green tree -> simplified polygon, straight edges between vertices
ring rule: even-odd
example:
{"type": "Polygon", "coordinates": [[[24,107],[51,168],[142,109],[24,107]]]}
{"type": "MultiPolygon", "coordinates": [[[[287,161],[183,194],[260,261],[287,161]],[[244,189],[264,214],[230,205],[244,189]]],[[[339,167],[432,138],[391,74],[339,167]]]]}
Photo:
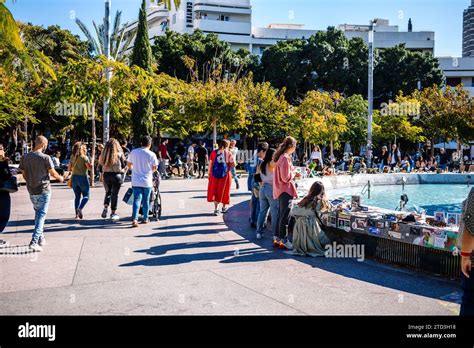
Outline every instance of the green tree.
{"type": "Polygon", "coordinates": [[[368,102],[360,95],[353,95],[342,100],[337,107],[338,112],[346,116],[347,120],[347,129],[341,137],[343,141],[349,142],[356,148],[366,144],[367,140],[368,116],[367,117],[368,109],[368,102]]]}
{"type": "Polygon", "coordinates": [[[331,93],[316,91],[309,91],[306,96],[297,109],[296,113],[300,121],[299,126],[304,140],[313,143],[330,143],[330,155],[334,157],[334,148],[339,148],[341,135],[347,131],[347,120],[344,114],[337,111],[338,106],[344,98],[338,93],[331,93]]]}
{"type": "Polygon", "coordinates": [[[238,132],[246,137],[250,137],[258,139],[268,139],[276,137],[284,137],[287,130],[284,126],[284,119],[288,112],[289,105],[285,98],[285,90],[280,91],[273,87],[269,82],[259,83],[254,83],[251,75],[239,81],[237,89],[245,96],[246,110],[245,126],[238,132]]]}
{"type": "MultiPolygon", "coordinates": [[[[134,45],[130,61],[130,64],[141,68],[150,73],[152,72],[152,52],[149,40],[148,31],[148,26],[146,12],[146,1],[142,0],[142,3],[139,15],[137,34],[134,45]]],[[[141,137],[153,134],[153,128],[152,118],[153,110],[153,100],[150,94],[140,96],[139,100],[132,105],[134,143],[138,144],[141,137]]]]}
{"type": "Polygon", "coordinates": [[[374,88],[376,92],[375,105],[392,100],[398,95],[400,91],[405,95],[410,94],[418,88],[419,81],[422,87],[426,87],[436,85],[439,89],[444,83],[444,76],[439,66],[438,60],[429,53],[425,52],[417,52],[406,49],[405,45],[403,44],[394,47],[377,50],[378,57],[374,73],[374,88]]]}

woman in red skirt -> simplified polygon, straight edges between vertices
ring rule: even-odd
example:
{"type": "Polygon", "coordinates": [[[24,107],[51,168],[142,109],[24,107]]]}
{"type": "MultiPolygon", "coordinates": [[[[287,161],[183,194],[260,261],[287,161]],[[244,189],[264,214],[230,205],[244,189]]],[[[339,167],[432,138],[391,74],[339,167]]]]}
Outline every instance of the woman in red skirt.
{"type": "Polygon", "coordinates": [[[218,208],[220,202],[222,205],[221,211],[224,215],[227,211],[226,206],[230,204],[230,192],[232,180],[231,173],[231,168],[235,167],[234,159],[231,153],[228,149],[230,144],[229,141],[224,139],[220,141],[218,149],[212,152],[209,161],[208,172],[209,170],[209,177],[207,197],[208,202],[213,202],[215,207],[214,214],[216,216],[220,213],[218,208]]]}

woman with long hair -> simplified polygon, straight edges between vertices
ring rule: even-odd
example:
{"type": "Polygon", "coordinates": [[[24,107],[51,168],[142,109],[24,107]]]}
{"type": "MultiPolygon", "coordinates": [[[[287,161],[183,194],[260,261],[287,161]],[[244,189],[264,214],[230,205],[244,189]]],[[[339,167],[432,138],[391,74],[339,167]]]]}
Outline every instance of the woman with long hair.
{"type": "Polygon", "coordinates": [[[322,222],[321,214],[328,212],[330,205],[325,194],[325,189],[322,182],[316,181],[311,187],[307,195],[300,202],[292,208],[291,215],[295,220],[293,231],[293,254],[303,256],[324,256],[325,252],[321,242],[323,234],[320,225],[322,222]]]}
{"type": "Polygon", "coordinates": [[[124,181],[124,175],[127,170],[126,164],[126,160],[119,142],[115,138],[110,138],[108,142],[105,145],[99,157],[99,163],[102,167],[104,188],[105,188],[104,208],[101,216],[105,219],[107,217],[109,205],[111,205],[111,212],[110,219],[117,222],[120,218],[116,213],[118,202],[118,195],[121,187],[124,181]]]}
{"type": "Polygon", "coordinates": [[[83,209],[89,200],[90,196],[90,189],[88,177],[88,172],[92,167],[93,165],[87,156],[87,146],[81,142],[76,142],[73,147],[69,165],[67,170],[73,173],[71,178],[72,182],[71,186],[75,195],[75,205],[76,219],[83,219],[83,209]]]}
{"type": "Polygon", "coordinates": [[[272,160],[276,150],[270,147],[266,153],[263,161],[259,168],[259,172],[261,179],[261,187],[259,191],[259,198],[260,208],[257,223],[257,239],[262,239],[264,232],[264,225],[270,210],[271,216],[273,238],[277,237],[278,217],[278,200],[274,199],[273,194],[273,180],[275,167],[276,163],[272,160]]]}
{"type": "Polygon", "coordinates": [[[230,191],[232,179],[231,174],[231,168],[235,166],[233,157],[230,151],[228,150],[229,146],[229,141],[224,139],[220,141],[218,148],[212,152],[209,160],[209,164],[208,177],[209,175],[207,198],[208,202],[213,202],[215,207],[214,212],[215,217],[219,214],[218,205],[222,204],[221,214],[225,214],[227,210],[226,206],[230,204],[230,191]]]}
{"type": "Polygon", "coordinates": [[[278,200],[279,204],[279,214],[278,231],[273,242],[274,247],[278,247],[282,249],[292,249],[292,244],[287,233],[288,227],[290,208],[290,204],[293,199],[297,198],[298,194],[295,182],[295,178],[300,176],[302,174],[295,172],[292,162],[292,156],[296,149],[297,141],[292,137],[287,137],[279,147],[274,155],[273,160],[276,164],[273,180],[273,198],[278,200]]]}

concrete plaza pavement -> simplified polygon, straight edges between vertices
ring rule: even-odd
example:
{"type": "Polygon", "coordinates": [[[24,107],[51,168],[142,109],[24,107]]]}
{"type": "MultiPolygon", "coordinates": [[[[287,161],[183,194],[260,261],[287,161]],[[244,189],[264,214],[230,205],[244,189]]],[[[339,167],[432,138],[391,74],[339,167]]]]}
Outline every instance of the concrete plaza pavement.
{"type": "MultiPolygon", "coordinates": [[[[460,290],[457,283],[425,274],[394,267],[370,260],[359,262],[353,259],[306,258],[293,256],[272,248],[269,232],[263,240],[257,240],[248,223],[248,196],[245,179],[241,179],[241,191],[232,190],[232,206],[227,215],[215,217],[212,213],[213,207],[206,200],[207,180],[170,180],[162,182],[163,220],[133,229],[130,222],[131,208],[120,200],[118,212],[123,219],[116,223],[100,218],[104,190],[101,186],[91,189],[91,200],[84,210],[84,221],[74,221],[73,192],[63,184],[54,184],[52,200],[46,222],[45,233],[47,244],[41,253],[21,253],[30,240],[33,222],[33,209],[25,188],[12,195],[12,212],[9,225],[1,238],[9,242],[10,248],[0,249],[0,315],[458,315],[460,290]]],[[[121,199],[129,184],[120,193],[121,199]]]]}

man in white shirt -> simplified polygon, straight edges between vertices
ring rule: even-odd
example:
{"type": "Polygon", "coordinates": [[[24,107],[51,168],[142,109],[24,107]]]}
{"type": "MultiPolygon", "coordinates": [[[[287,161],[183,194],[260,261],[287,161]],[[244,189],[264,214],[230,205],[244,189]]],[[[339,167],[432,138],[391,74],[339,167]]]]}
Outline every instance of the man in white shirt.
{"type": "Polygon", "coordinates": [[[128,157],[128,166],[132,171],[133,206],[132,221],[132,227],[138,227],[138,215],[141,205],[143,209],[143,223],[145,224],[149,223],[149,206],[150,196],[153,186],[153,173],[158,169],[158,160],[155,154],[150,150],[152,143],[152,137],[146,136],[141,139],[141,147],[133,150],[128,157]]]}

